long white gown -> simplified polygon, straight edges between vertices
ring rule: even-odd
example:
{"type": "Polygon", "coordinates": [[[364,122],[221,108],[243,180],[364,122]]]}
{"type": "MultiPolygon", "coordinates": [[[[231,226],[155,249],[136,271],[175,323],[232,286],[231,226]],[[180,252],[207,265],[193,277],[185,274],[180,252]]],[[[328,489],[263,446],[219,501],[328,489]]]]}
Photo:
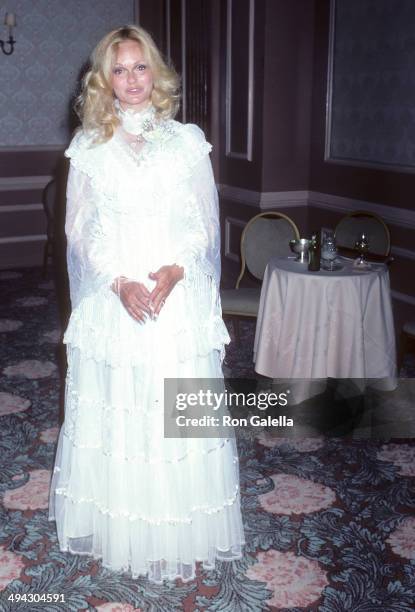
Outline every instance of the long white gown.
{"type": "Polygon", "coordinates": [[[102,558],[103,565],[117,571],[131,570],[133,576],[146,575],[155,582],[178,577],[185,581],[195,578],[195,561],[202,561],[205,568],[215,568],[215,559],[228,560],[241,558],[244,535],[240,511],[239,464],[234,438],[165,438],[163,432],[163,378],[223,378],[221,367],[224,345],[230,340],[222,320],[218,288],[220,272],[218,202],[209,156],[210,147],[199,127],[170,120],[154,122],[154,110],[150,108],[144,147],[137,153],[133,151],[121,126],[105,144],[92,145],[90,136],[81,131],[74,138],[66,154],[71,160],[67,192],[68,267],[73,311],[64,337],[68,359],[64,423],[60,432],[50,494],[49,519],[56,521],[60,550],[102,558]],[[157,319],[141,324],[132,319],[111,289],[112,280],[121,275],[154,286],[147,275],[166,264],[183,265],[186,277],[176,285],[157,319]]]}

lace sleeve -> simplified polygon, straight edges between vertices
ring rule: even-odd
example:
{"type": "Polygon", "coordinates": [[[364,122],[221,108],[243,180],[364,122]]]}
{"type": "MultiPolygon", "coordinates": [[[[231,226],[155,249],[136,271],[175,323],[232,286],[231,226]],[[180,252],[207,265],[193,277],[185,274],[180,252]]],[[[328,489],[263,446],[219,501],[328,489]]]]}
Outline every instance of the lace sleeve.
{"type": "Polygon", "coordinates": [[[67,258],[72,307],[76,307],[83,297],[98,292],[109,292],[112,281],[121,274],[117,267],[116,246],[117,240],[116,229],[109,231],[109,226],[104,227],[98,212],[97,201],[97,196],[92,187],[90,178],[85,173],[74,167],[71,163],[68,179],[67,190],[67,208],[65,228],[67,239],[67,258]]]}
{"type": "Polygon", "coordinates": [[[211,164],[208,153],[210,146],[206,142],[202,131],[195,126],[185,126],[192,129],[191,136],[193,143],[197,144],[199,151],[203,151],[187,180],[186,197],[183,203],[182,214],[182,227],[183,231],[180,251],[176,254],[175,263],[184,268],[184,278],[182,282],[186,285],[192,284],[198,275],[202,273],[210,277],[215,284],[219,285],[221,269],[220,262],[220,232],[218,206],[218,197],[211,164]]]}
{"type": "MultiPolygon", "coordinates": [[[[179,194],[182,196],[180,221],[181,229],[180,249],[175,258],[175,263],[184,268],[184,279],[177,284],[186,292],[185,300],[188,316],[182,323],[184,333],[188,332],[189,321],[200,321],[195,343],[197,349],[188,349],[189,354],[182,354],[181,359],[188,358],[191,350],[196,350],[201,354],[205,354],[207,347],[219,349],[222,361],[225,353],[224,345],[229,343],[230,339],[222,318],[219,288],[221,270],[220,249],[220,231],[218,197],[210,159],[208,153],[211,146],[206,143],[203,133],[195,126],[185,126],[192,129],[191,135],[196,159],[185,182],[185,190],[179,194]]],[[[189,333],[189,341],[185,344],[191,347],[192,341],[189,333]]]]}

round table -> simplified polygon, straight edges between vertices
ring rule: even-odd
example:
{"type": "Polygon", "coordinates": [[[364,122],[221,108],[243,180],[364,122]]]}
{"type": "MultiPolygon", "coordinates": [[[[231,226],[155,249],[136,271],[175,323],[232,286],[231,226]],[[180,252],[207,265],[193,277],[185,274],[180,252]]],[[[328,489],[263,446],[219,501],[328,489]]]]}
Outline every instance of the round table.
{"type": "Polygon", "coordinates": [[[356,269],[352,260],[341,259],[342,270],[310,272],[307,265],[285,257],[274,257],[268,263],[263,280],[254,347],[255,370],[260,374],[276,379],[317,379],[338,378],[383,380],[383,388],[395,389],[396,385],[396,351],[388,269],[384,264],[372,264],[366,269],[356,269]]]}

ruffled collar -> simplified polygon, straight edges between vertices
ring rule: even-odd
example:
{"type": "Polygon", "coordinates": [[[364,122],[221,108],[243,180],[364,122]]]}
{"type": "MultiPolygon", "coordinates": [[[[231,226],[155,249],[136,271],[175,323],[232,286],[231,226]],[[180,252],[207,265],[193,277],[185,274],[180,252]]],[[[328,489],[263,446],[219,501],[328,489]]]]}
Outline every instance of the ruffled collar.
{"type": "Polygon", "coordinates": [[[144,138],[157,127],[156,114],[156,109],[152,104],[140,111],[135,111],[131,109],[123,110],[120,105],[119,101],[117,99],[114,103],[117,115],[120,120],[122,126],[125,131],[136,136],[144,138]]]}

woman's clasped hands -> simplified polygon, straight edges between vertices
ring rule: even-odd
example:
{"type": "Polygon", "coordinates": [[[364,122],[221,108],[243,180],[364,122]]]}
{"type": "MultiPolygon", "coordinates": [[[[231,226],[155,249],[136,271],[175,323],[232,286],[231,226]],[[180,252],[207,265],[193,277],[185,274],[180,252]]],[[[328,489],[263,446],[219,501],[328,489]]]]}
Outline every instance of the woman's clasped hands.
{"type": "Polygon", "coordinates": [[[164,265],[155,272],[150,272],[149,278],[157,282],[151,293],[144,284],[124,277],[119,277],[112,283],[112,289],[119,297],[125,308],[132,318],[143,324],[149,316],[152,320],[156,320],[169,295],[178,281],[182,279],[184,274],[183,268],[175,264],[170,265],[164,265]]]}

